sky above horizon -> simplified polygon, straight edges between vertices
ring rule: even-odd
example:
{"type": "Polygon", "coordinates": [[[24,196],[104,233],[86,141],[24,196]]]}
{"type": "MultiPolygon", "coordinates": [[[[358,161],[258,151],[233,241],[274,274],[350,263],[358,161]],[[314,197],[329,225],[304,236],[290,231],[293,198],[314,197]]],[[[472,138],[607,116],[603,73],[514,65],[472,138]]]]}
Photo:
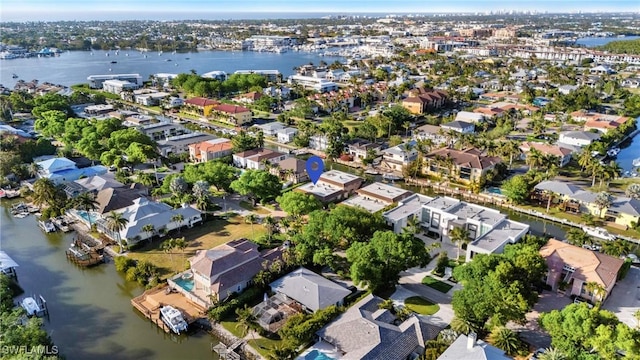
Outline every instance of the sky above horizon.
{"type": "Polygon", "coordinates": [[[3,0],[0,4],[0,21],[108,20],[144,19],[159,20],[202,19],[227,19],[292,17],[283,15],[294,13],[298,14],[311,13],[315,14],[348,13],[423,13],[446,12],[482,12],[504,10],[551,12],[592,12],[596,11],[617,12],[640,12],[640,0],[630,0],[599,1],[591,0],[540,0],[536,1],[504,0],[450,0],[445,2],[432,0],[306,0],[299,1],[285,0],[248,0],[242,1],[220,0],[93,0],[3,0]]]}

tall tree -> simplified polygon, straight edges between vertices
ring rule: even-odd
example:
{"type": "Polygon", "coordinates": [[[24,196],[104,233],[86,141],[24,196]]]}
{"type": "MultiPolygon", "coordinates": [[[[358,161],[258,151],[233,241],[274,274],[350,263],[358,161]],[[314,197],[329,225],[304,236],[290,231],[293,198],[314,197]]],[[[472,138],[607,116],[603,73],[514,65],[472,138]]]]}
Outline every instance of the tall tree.
{"type": "Polygon", "coordinates": [[[289,191],[278,197],[276,199],[281,208],[293,217],[297,217],[311,213],[311,212],[322,208],[322,203],[313,195],[295,191],[289,191]]]}
{"type": "Polygon", "coordinates": [[[231,189],[249,198],[255,206],[257,200],[263,201],[267,201],[275,199],[279,195],[282,188],[282,185],[278,177],[263,170],[247,170],[236,180],[231,183],[231,189]]]}
{"type": "Polygon", "coordinates": [[[462,227],[455,227],[449,231],[449,236],[452,242],[457,245],[457,256],[456,260],[460,262],[460,251],[463,245],[463,244],[467,244],[471,241],[469,232],[466,228],[462,227]]]}
{"type": "Polygon", "coordinates": [[[258,218],[256,214],[251,213],[247,215],[246,215],[244,219],[246,224],[247,223],[251,225],[252,238],[253,237],[255,237],[253,224],[255,224],[256,223],[258,218]]]}
{"type": "Polygon", "coordinates": [[[111,211],[106,218],[106,228],[115,234],[119,244],[121,254],[124,249],[124,245],[120,233],[127,225],[129,221],[127,218],[123,217],[122,213],[111,211]]]}
{"type": "Polygon", "coordinates": [[[96,210],[100,204],[96,200],[93,194],[86,192],[81,194],[74,198],[73,202],[74,202],[76,207],[86,212],[87,214],[89,225],[89,229],[93,228],[92,227],[92,221],[91,212],[96,210]]]}
{"type": "Polygon", "coordinates": [[[177,225],[178,231],[180,234],[184,220],[184,216],[181,214],[175,214],[171,217],[171,221],[175,223],[177,225]]]}

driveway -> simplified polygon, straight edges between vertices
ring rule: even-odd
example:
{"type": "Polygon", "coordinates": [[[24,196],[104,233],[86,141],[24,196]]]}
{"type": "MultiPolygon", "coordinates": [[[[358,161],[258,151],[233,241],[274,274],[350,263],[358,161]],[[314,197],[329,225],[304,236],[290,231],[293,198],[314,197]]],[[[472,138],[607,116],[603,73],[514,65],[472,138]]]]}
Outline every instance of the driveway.
{"type": "Polygon", "coordinates": [[[619,320],[632,328],[634,328],[639,325],[638,320],[632,315],[635,311],[640,310],[640,268],[636,267],[631,267],[626,277],[617,283],[609,297],[604,302],[603,308],[612,312],[615,313],[619,320]]]}
{"type": "Polygon", "coordinates": [[[525,315],[527,322],[523,325],[513,323],[509,323],[508,327],[519,332],[521,338],[528,343],[534,348],[549,348],[551,345],[551,339],[549,335],[541,329],[538,320],[541,313],[545,313],[554,310],[560,310],[571,303],[571,298],[559,294],[555,292],[547,291],[543,291],[538,301],[535,305],[532,311],[525,315]]]}

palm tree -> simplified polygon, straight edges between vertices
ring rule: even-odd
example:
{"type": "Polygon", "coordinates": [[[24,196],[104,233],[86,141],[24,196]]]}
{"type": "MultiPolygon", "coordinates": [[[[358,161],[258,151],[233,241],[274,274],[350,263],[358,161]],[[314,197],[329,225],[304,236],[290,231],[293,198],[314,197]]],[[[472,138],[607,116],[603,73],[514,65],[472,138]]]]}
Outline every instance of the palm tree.
{"type": "Polygon", "coordinates": [[[608,255],[618,257],[625,255],[630,253],[632,249],[631,244],[627,241],[620,239],[615,239],[617,240],[604,242],[602,245],[602,252],[608,255]]]}
{"type": "Polygon", "coordinates": [[[155,179],[154,175],[149,173],[139,172],[136,176],[137,182],[145,186],[150,187],[154,185],[155,179]]]}
{"type": "Polygon", "coordinates": [[[521,347],[521,342],[517,334],[511,330],[503,326],[493,328],[488,338],[488,342],[493,345],[503,350],[510,355],[515,355],[521,347]]]}
{"type": "Polygon", "coordinates": [[[449,231],[449,236],[452,242],[457,244],[458,247],[457,252],[457,256],[456,260],[459,261],[460,255],[460,251],[463,245],[469,243],[470,239],[470,234],[468,230],[462,227],[455,227],[449,231]]]}
{"type": "Polygon", "coordinates": [[[92,229],[91,212],[97,209],[99,205],[94,196],[90,193],[82,193],[74,199],[77,208],[82,210],[86,212],[88,217],[89,225],[89,229],[92,229]]]}
{"type": "Polygon", "coordinates": [[[42,168],[38,163],[32,162],[27,166],[27,170],[28,174],[34,178],[37,176],[42,169],[42,168]]]}
{"type": "Polygon", "coordinates": [[[254,232],[253,224],[256,223],[257,219],[257,216],[254,214],[250,214],[246,216],[245,217],[245,223],[247,223],[251,225],[252,238],[253,237],[255,237],[254,232]]]}
{"type": "Polygon", "coordinates": [[[175,268],[174,263],[172,256],[172,251],[176,246],[174,237],[166,240],[161,243],[160,249],[169,254],[172,265],[172,268],[175,268]]]}
{"type": "Polygon", "coordinates": [[[111,211],[106,218],[106,225],[107,229],[113,233],[117,234],[117,239],[120,246],[120,253],[122,253],[124,248],[123,241],[121,237],[120,233],[128,224],[129,220],[123,217],[122,213],[111,211]]]}
{"type": "Polygon", "coordinates": [[[182,237],[174,239],[174,246],[182,252],[183,257],[184,259],[184,251],[188,245],[186,240],[185,237],[182,237]]]}
{"type": "Polygon", "coordinates": [[[595,182],[597,177],[601,177],[604,172],[606,171],[604,165],[603,165],[598,161],[594,161],[588,166],[587,171],[593,172],[592,173],[592,185],[590,186],[594,187],[595,186],[595,182]]]}
{"type": "Polygon", "coordinates": [[[184,220],[184,216],[181,214],[175,214],[171,217],[171,221],[177,224],[177,226],[179,234],[181,232],[181,228],[184,220]]]}
{"type": "Polygon", "coordinates": [[[267,230],[269,243],[271,242],[272,236],[275,231],[277,231],[278,223],[277,225],[277,220],[271,216],[266,216],[263,220],[263,224],[267,230]]]}
{"type": "Polygon", "coordinates": [[[572,245],[581,247],[586,244],[592,242],[592,241],[588,234],[581,229],[577,228],[570,228],[566,233],[566,239],[568,243],[572,245]]]}
{"type": "Polygon", "coordinates": [[[149,224],[144,225],[141,229],[142,231],[146,232],[148,237],[149,243],[151,243],[153,234],[155,231],[155,227],[154,225],[149,223],[149,224]]]}
{"type": "Polygon", "coordinates": [[[545,162],[544,154],[543,154],[538,150],[534,148],[531,148],[528,154],[526,159],[530,167],[536,169],[543,165],[545,162]]]}
{"type": "MultiPolygon", "coordinates": [[[[255,321],[255,317],[252,313],[252,309],[245,304],[244,308],[236,308],[235,312],[237,316],[236,320],[237,324],[236,325],[236,329],[240,329],[243,337],[247,335],[251,329],[255,321]]],[[[252,334],[253,337],[253,331],[252,334]]]]}
{"type": "Polygon", "coordinates": [[[405,137],[408,137],[408,132],[411,126],[411,123],[408,121],[404,121],[406,122],[403,122],[402,126],[405,130],[405,137]]]}
{"type": "Polygon", "coordinates": [[[467,334],[473,332],[477,332],[478,328],[474,322],[469,319],[464,319],[460,317],[456,316],[452,319],[450,326],[452,330],[458,333],[467,334]]]}
{"type": "Polygon", "coordinates": [[[566,360],[567,358],[564,354],[555,348],[548,348],[550,349],[546,349],[544,353],[540,354],[538,357],[539,360],[566,360]]]}
{"type": "Polygon", "coordinates": [[[616,178],[622,175],[623,171],[623,170],[617,162],[613,161],[612,160],[609,164],[604,167],[605,168],[602,174],[601,183],[601,187],[603,179],[608,181],[616,178]]]}
{"type": "Polygon", "coordinates": [[[606,208],[610,207],[612,204],[612,199],[610,195],[606,192],[601,192],[596,195],[596,197],[594,201],[594,205],[598,208],[599,212],[599,216],[602,217],[602,211],[606,208]]]}
{"type": "Polygon", "coordinates": [[[594,298],[598,301],[602,301],[603,296],[605,295],[606,289],[600,284],[594,281],[591,281],[584,284],[586,291],[591,294],[591,302],[594,302],[594,298]]]}
{"type": "Polygon", "coordinates": [[[591,156],[591,152],[586,149],[583,149],[578,158],[578,163],[581,167],[581,172],[584,172],[584,170],[590,168],[594,162],[597,162],[593,156],[591,156]]]}
{"type": "Polygon", "coordinates": [[[625,195],[628,197],[635,199],[640,199],[640,184],[634,183],[635,184],[630,184],[625,191],[625,195]]]}

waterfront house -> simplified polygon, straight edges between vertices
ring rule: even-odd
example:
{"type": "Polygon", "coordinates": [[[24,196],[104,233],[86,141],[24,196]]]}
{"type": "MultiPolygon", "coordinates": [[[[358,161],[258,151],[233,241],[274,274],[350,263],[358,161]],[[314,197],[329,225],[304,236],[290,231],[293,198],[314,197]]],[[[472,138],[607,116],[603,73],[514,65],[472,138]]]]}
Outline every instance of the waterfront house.
{"type": "Polygon", "coordinates": [[[195,208],[185,205],[179,208],[174,209],[167,204],[150,200],[144,197],[140,197],[132,201],[134,204],[117,210],[128,222],[124,228],[117,234],[108,229],[107,222],[104,217],[97,220],[96,223],[98,230],[116,241],[119,239],[126,239],[128,245],[134,245],[143,240],[149,239],[156,234],[165,234],[169,231],[176,229],[183,226],[191,227],[202,221],[201,212],[195,208]],[[152,225],[156,231],[150,232],[141,229],[146,225],[152,225]],[[171,219],[176,215],[182,215],[184,220],[179,223],[171,219]]]}
{"type": "Polygon", "coordinates": [[[233,151],[233,146],[230,139],[223,138],[219,138],[188,145],[190,162],[201,163],[231,155],[233,151]]]}
{"type": "Polygon", "coordinates": [[[564,144],[580,147],[585,147],[596,141],[600,140],[601,136],[600,132],[584,131],[567,131],[565,132],[561,132],[558,141],[558,145],[561,146],[564,144]]]}
{"type": "Polygon", "coordinates": [[[450,242],[449,233],[455,227],[465,228],[469,233],[469,243],[467,247],[466,257],[467,262],[479,253],[485,254],[502,253],[506,245],[518,242],[529,230],[529,225],[507,219],[506,215],[502,214],[497,210],[469,203],[449,197],[439,197],[433,198],[419,194],[415,194],[397,203],[397,207],[383,213],[383,218],[392,227],[394,232],[399,233],[408,225],[409,220],[415,218],[419,220],[420,228],[430,237],[450,242]]]}
{"type": "Polygon", "coordinates": [[[277,132],[277,139],[279,143],[287,144],[293,141],[295,137],[298,132],[298,130],[294,128],[287,127],[282,129],[277,132]]]}
{"type": "Polygon", "coordinates": [[[192,132],[181,125],[168,122],[163,122],[159,123],[156,123],[140,126],[138,130],[153,140],[157,141],[166,139],[170,137],[183,135],[192,132]]]}
{"type": "Polygon", "coordinates": [[[190,271],[193,275],[194,285],[192,291],[211,305],[211,297],[216,301],[222,301],[232,294],[242,292],[251,282],[254,276],[263,269],[263,263],[273,261],[281,255],[281,249],[274,249],[261,253],[258,249],[258,245],[246,239],[238,239],[208,250],[198,250],[195,256],[189,259],[190,265],[190,271]]]}
{"type": "Polygon", "coordinates": [[[383,209],[388,206],[398,202],[412,195],[410,191],[397,187],[378,182],[377,182],[356,190],[357,195],[342,202],[341,204],[361,208],[372,213],[374,213],[383,209]]]}
{"type": "Polygon", "coordinates": [[[381,163],[382,168],[390,169],[396,171],[402,171],[402,169],[417,158],[418,152],[416,146],[417,142],[414,140],[411,141],[383,150],[382,149],[383,159],[381,163]]]}
{"type": "Polygon", "coordinates": [[[82,177],[89,177],[104,174],[107,172],[107,168],[101,165],[91,166],[83,168],[78,168],[75,162],[63,157],[53,158],[48,160],[37,162],[40,169],[36,177],[39,178],[47,178],[55,184],[60,184],[76,180],[82,177]]]}
{"type": "Polygon", "coordinates": [[[566,290],[566,296],[575,295],[593,301],[602,301],[606,299],[613,289],[624,260],[609,255],[575,246],[555,239],[551,239],[540,250],[540,255],[544,258],[549,268],[544,282],[555,290],[566,290]],[[595,292],[587,287],[587,283],[596,283],[602,287],[601,292],[595,292]]]}
{"type": "Polygon", "coordinates": [[[484,114],[474,112],[464,111],[459,111],[456,115],[455,121],[462,121],[470,123],[478,123],[484,121],[485,117],[484,114]]]}
{"type": "Polygon", "coordinates": [[[461,334],[457,338],[436,360],[507,360],[511,360],[512,358],[506,355],[504,351],[485,342],[477,339],[476,333],[472,332],[467,335],[461,334]]]}
{"type": "Polygon", "coordinates": [[[239,102],[247,104],[252,104],[254,103],[261,98],[262,98],[263,94],[259,92],[254,91],[247,93],[238,95],[238,96],[233,98],[233,100],[239,102]]]}
{"type": "Polygon", "coordinates": [[[549,196],[557,197],[566,211],[572,211],[578,213],[588,213],[606,221],[607,225],[625,229],[632,227],[634,223],[640,222],[640,200],[628,197],[609,195],[610,206],[603,208],[599,208],[596,203],[597,193],[585,190],[581,187],[570,183],[552,180],[540,182],[533,189],[538,193],[533,195],[545,203],[549,196]]]}
{"type": "Polygon", "coordinates": [[[423,169],[427,175],[440,177],[444,175],[450,176],[453,179],[466,182],[476,182],[484,175],[493,170],[497,164],[503,161],[498,157],[488,156],[478,149],[472,148],[461,150],[447,147],[435,150],[425,155],[425,165],[423,169]]]}
{"type": "Polygon", "coordinates": [[[568,148],[563,147],[559,145],[552,145],[543,143],[535,142],[523,142],[519,147],[523,154],[522,157],[526,158],[528,154],[533,148],[544,155],[551,156],[555,157],[558,161],[558,166],[563,167],[569,163],[571,159],[572,150],[568,148]]]}
{"type": "Polygon", "coordinates": [[[340,354],[339,359],[359,359],[364,360],[387,359],[411,359],[419,357],[424,351],[426,341],[435,338],[441,329],[422,321],[415,315],[410,316],[402,322],[389,310],[380,308],[383,299],[371,294],[369,294],[344,313],[316,333],[318,340],[311,348],[331,348],[340,354]]]}
{"type": "Polygon", "coordinates": [[[329,145],[329,138],[325,135],[320,134],[318,135],[314,135],[310,137],[309,142],[309,148],[312,149],[320,151],[326,151],[329,145]]]}
{"type": "Polygon", "coordinates": [[[112,188],[104,188],[97,192],[95,199],[97,203],[97,207],[94,211],[95,213],[104,215],[110,212],[122,209],[134,205],[134,201],[139,198],[143,197],[147,195],[147,189],[145,188],[141,189],[139,184],[132,184],[132,186],[112,188]]]}
{"type": "Polygon", "coordinates": [[[264,123],[266,124],[255,125],[255,127],[259,128],[263,133],[266,136],[275,137],[279,131],[285,128],[287,126],[280,122],[274,121],[275,122],[264,123]]]}
{"type": "Polygon", "coordinates": [[[125,91],[132,91],[141,87],[136,83],[125,80],[118,80],[114,79],[112,80],[105,80],[102,85],[102,90],[114,94],[120,94],[125,91]]]}
{"type": "Polygon", "coordinates": [[[361,186],[364,181],[364,179],[354,175],[336,170],[330,170],[322,174],[316,184],[308,183],[293,190],[314,195],[317,198],[324,203],[332,202],[347,198],[354,193],[361,186]]]}
{"type": "Polygon", "coordinates": [[[82,193],[89,192],[96,194],[103,189],[123,187],[125,185],[114,179],[116,178],[110,173],[106,173],[104,174],[82,178],[66,184],[65,183],[64,190],[69,197],[74,197],[82,193]]]}
{"type": "Polygon", "coordinates": [[[232,155],[234,166],[240,168],[265,170],[265,163],[275,164],[287,158],[289,155],[268,149],[261,148],[259,149],[254,149],[241,152],[232,155]]]}
{"type": "Polygon", "coordinates": [[[342,306],[344,298],[349,295],[351,291],[336,283],[303,267],[302,267],[276,280],[269,285],[273,293],[278,293],[296,301],[301,305],[305,311],[314,312],[324,309],[331,305],[342,306]]]}
{"type": "Polygon", "coordinates": [[[352,157],[354,162],[362,162],[362,159],[368,157],[369,150],[373,152],[377,158],[381,153],[382,146],[379,144],[373,143],[369,141],[361,139],[354,139],[349,141],[346,147],[347,153],[352,157]]]}
{"type": "Polygon", "coordinates": [[[193,133],[188,133],[180,135],[168,137],[166,139],[157,141],[159,153],[163,156],[167,157],[171,154],[175,154],[177,155],[189,152],[189,145],[216,139],[215,136],[207,133],[195,132],[193,133]]]}

